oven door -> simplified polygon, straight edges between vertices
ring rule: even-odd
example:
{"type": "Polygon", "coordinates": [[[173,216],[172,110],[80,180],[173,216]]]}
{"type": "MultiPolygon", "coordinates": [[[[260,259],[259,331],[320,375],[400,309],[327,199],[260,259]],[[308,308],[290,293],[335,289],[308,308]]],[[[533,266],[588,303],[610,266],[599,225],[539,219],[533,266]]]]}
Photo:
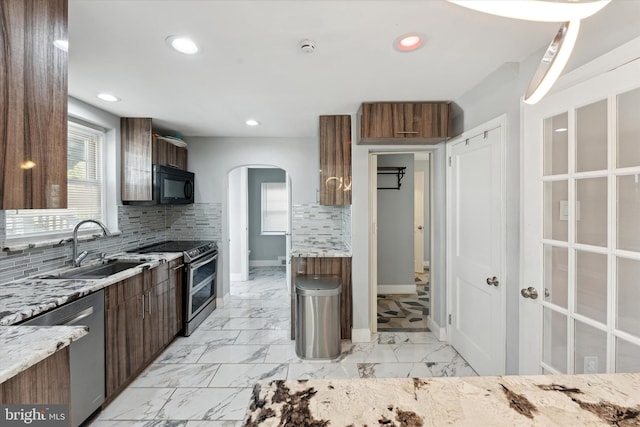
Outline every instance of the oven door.
{"type": "Polygon", "coordinates": [[[188,265],[187,272],[187,315],[187,321],[193,317],[206,306],[216,297],[215,288],[217,269],[217,253],[198,260],[188,265]]]}

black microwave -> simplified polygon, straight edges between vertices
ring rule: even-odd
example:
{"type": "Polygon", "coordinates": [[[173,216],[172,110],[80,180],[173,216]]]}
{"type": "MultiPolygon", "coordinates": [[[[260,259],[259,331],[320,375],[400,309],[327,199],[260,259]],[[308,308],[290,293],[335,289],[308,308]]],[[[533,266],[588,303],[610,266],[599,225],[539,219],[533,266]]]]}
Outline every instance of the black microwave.
{"type": "Polygon", "coordinates": [[[153,165],[153,197],[156,204],[194,204],[194,191],[195,177],[194,173],[184,170],[172,167],[159,165],[153,165]]]}

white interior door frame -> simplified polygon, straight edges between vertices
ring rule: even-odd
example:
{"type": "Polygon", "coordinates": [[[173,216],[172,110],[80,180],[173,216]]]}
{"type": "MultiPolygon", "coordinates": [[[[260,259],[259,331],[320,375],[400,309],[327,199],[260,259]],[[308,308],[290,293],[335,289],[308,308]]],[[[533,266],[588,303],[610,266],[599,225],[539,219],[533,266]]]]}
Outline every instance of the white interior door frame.
{"type": "Polygon", "coordinates": [[[240,276],[240,281],[247,281],[249,278],[249,229],[248,218],[249,214],[248,207],[248,167],[242,167],[240,171],[240,186],[241,190],[240,201],[240,243],[239,247],[240,255],[240,265],[241,269],[240,276]]]}
{"type": "Polygon", "coordinates": [[[414,272],[422,273],[424,268],[424,228],[427,224],[424,224],[424,199],[424,171],[415,171],[414,188],[414,265],[414,272]]]}
{"type": "Polygon", "coordinates": [[[369,222],[370,226],[369,235],[369,284],[370,306],[370,329],[371,333],[377,333],[377,241],[377,171],[378,157],[376,153],[369,153],[369,222]]]}
{"type": "MultiPolygon", "coordinates": [[[[506,151],[507,118],[505,114],[465,132],[455,139],[446,144],[446,154],[447,162],[451,161],[454,146],[463,143],[472,138],[494,129],[500,128],[500,191],[502,195],[499,209],[501,217],[498,236],[501,252],[497,276],[502,282],[498,289],[500,293],[500,305],[499,322],[501,330],[499,331],[500,339],[500,348],[502,348],[502,360],[506,362],[506,296],[508,283],[503,279],[507,277],[506,266],[506,151]]],[[[446,281],[447,332],[450,341],[452,334],[451,316],[458,318],[458,314],[453,303],[452,287],[454,283],[453,261],[454,257],[454,226],[453,222],[454,214],[454,196],[451,186],[453,182],[452,170],[448,162],[446,171],[446,184],[447,188],[446,197],[446,239],[447,243],[446,256],[446,271],[445,275],[446,281]]],[[[502,374],[506,369],[506,363],[502,363],[502,374]]]]}

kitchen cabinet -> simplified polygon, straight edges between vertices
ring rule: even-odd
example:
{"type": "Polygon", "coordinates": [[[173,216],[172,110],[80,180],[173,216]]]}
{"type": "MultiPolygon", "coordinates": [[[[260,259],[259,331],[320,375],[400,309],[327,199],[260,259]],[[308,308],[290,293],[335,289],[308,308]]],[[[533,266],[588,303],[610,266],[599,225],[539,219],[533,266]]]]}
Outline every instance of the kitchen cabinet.
{"type": "Polygon", "coordinates": [[[153,197],[152,158],[152,118],[121,118],[121,197],[123,201],[152,201],[153,197]]]}
{"type": "Polygon", "coordinates": [[[153,137],[153,152],[152,154],[153,158],[152,163],[155,164],[170,166],[185,170],[187,170],[187,147],[179,147],[166,139],[159,137],[153,137]]]}
{"type": "Polygon", "coordinates": [[[3,47],[0,59],[0,154],[0,210],[17,209],[46,209],[67,207],[67,52],[54,46],[54,40],[67,40],[67,0],[1,0],[0,5],[0,43],[3,47]]]}
{"type": "Polygon", "coordinates": [[[33,404],[60,404],[69,405],[71,398],[70,363],[69,347],[67,346],[8,380],[0,384],[0,404],[18,404],[22,405],[33,404]]]}
{"type": "Polygon", "coordinates": [[[177,309],[169,311],[169,329],[171,338],[179,334],[183,327],[183,280],[184,268],[183,257],[169,262],[169,280],[170,284],[169,297],[169,307],[174,307],[177,309]]]}
{"type": "Polygon", "coordinates": [[[163,138],[153,136],[152,123],[152,118],[121,118],[121,162],[122,166],[121,181],[121,197],[124,202],[151,202],[153,198],[153,165],[158,164],[187,170],[187,147],[179,147],[163,138]]]}
{"type": "Polygon", "coordinates": [[[176,318],[179,309],[177,304],[175,287],[170,279],[169,263],[164,263],[151,270],[147,270],[137,275],[105,288],[105,329],[106,351],[106,374],[107,402],[121,390],[169,344],[176,335],[176,318]]]}
{"type": "Polygon", "coordinates": [[[352,178],[351,165],[351,117],[347,115],[335,115],[331,116],[320,116],[319,121],[320,171],[320,205],[346,205],[351,204],[351,182],[352,178]]]}
{"type": "Polygon", "coordinates": [[[291,280],[292,285],[291,296],[291,340],[295,339],[295,280],[298,275],[334,275],[340,277],[342,282],[341,297],[341,339],[351,339],[352,319],[352,257],[292,257],[291,280]]]}
{"type": "Polygon", "coordinates": [[[445,140],[450,136],[449,112],[451,107],[448,102],[374,102],[362,104],[358,112],[358,144],[372,145],[377,144],[400,144],[404,145],[421,144],[436,144],[445,140]]]}

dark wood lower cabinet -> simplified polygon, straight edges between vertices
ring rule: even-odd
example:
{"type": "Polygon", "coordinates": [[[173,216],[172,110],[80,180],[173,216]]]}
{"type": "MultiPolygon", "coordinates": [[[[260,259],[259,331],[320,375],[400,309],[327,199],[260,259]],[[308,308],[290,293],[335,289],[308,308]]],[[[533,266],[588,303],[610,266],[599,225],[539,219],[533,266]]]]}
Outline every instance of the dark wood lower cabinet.
{"type": "Polygon", "coordinates": [[[182,330],[183,324],[183,278],[184,268],[183,259],[181,258],[171,261],[169,264],[169,283],[170,281],[169,307],[175,307],[177,310],[169,310],[169,323],[170,327],[168,329],[171,337],[175,336],[182,330]]]}
{"type": "MultiPolygon", "coordinates": [[[[106,403],[108,403],[134,379],[173,339],[179,331],[177,318],[181,311],[181,294],[179,302],[174,277],[170,274],[169,263],[164,263],[157,267],[105,288],[106,403]]],[[[182,280],[180,276],[180,288],[182,280]]]]}
{"type": "Polygon", "coordinates": [[[0,404],[70,404],[70,379],[69,348],[68,346],[8,380],[0,385],[0,404]]]}
{"type": "Polygon", "coordinates": [[[295,280],[298,275],[332,275],[339,276],[342,281],[341,304],[341,339],[351,339],[352,317],[352,292],[351,265],[352,267],[351,257],[336,258],[330,257],[292,257],[292,268],[291,315],[291,339],[295,339],[295,321],[296,317],[295,308],[295,280]]]}

